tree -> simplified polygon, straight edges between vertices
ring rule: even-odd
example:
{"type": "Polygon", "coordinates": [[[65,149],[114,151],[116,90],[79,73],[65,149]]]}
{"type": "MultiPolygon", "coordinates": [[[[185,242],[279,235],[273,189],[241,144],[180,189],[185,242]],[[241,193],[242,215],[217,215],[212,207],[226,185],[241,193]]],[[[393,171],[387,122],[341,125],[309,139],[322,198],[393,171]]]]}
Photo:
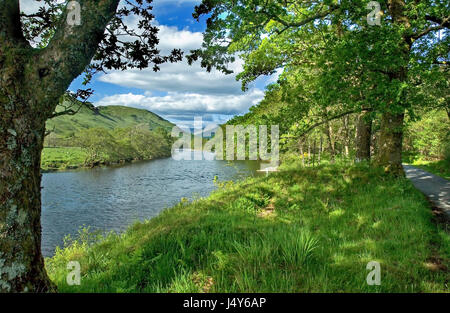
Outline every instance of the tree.
{"type": "Polygon", "coordinates": [[[120,159],[120,155],[118,155],[117,150],[118,143],[116,142],[116,138],[105,128],[98,127],[96,128],[90,128],[82,131],[78,133],[75,139],[77,146],[81,147],[86,153],[85,165],[90,166],[98,165],[99,163],[111,160],[115,160],[120,159]]]}
{"type": "Polygon", "coordinates": [[[23,291],[42,292],[53,290],[44,268],[44,261],[40,250],[41,240],[41,184],[40,161],[45,131],[45,121],[52,116],[59,101],[73,80],[85,71],[87,82],[96,72],[110,69],[145,68],[151,65],[156,72],[159,64],[169,61],[178,61],[181,57],[181,51],[175,50],[169,56],[162,56],[156,48],[158,29],[151,24],[153,17],[149,0],[125,1],[125,6],[119,7],[119,0],[78,0],[81,24],[71,22],[77,11],[53,0],[43,0],[43,5],[36,14],[26,15],[21,13],[19,0],[0,0],[0,238],[0,291],[19,292],[23,291]],[[138,29],[129,29],[123,19],[131,15],[139,17],[138,29]],[[31,45],[40,38],[41,45],[31,45]],[[125,35],[133,40],[123,40],[125,35]]]}
{"type": "MultiPolygon", "coordinates": [[[[287,66],[310,61],[311,50],[315,50],[323,57],[318,67],[328,67],[322,89],[344,85],[346,98],[343,104],[358,107],[362,111],[361,101],[368,103],[373,110],[381,115],[381,125],[376,163],[395,175],[401,175],[402,141],[405,113],[413,111],[421,96],[417,85],[422,83],[417,78],[439,81],[448,77],[449,25],[449,8],[445,1],[416,1],[393,0],[381,1],[381,24],[373,26],[367,24],[367,1],[326,1],[226,0],[204,0],[196,9],[194,16],[209,15],[202,49],[192,51],[189,57],[190,63],[201,59],[201,65],[208,70],[214,67],[228,73],[226,65],[238,55],[245,59],[244,73],[239,76],[246,83],[262,75],[273,73],[277,67],[287,66]],[[331,37],[339,43],[331,49],[325,48],[333,53],[319,53],[323,45],[317,45],[317,37],[331,37]],[[351,77],[360,77],[360,83],[356,83],[351,77]]],[[[329,92],[331,96],[337,93],[329,92]]]]}

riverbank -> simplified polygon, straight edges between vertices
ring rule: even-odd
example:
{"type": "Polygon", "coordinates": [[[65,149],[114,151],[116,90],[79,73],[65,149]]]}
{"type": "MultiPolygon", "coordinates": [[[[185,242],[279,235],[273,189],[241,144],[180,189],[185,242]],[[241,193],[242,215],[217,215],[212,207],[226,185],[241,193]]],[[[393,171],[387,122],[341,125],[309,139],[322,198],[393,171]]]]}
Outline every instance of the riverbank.
{"type": "Polygon", "coordinates": [[[92,164],[86,164],[85,161],[89,155],[81,148],[77,147],[63,147],[47,148],[49,147],[43,149],[41,160],[41,171],[45,173],[69,170],[78,169],[87,169],[100,166],[107,166],[124,164],[142,161],[148,161],[168,157],[170,157],[170,154],[162,155],[157,157],[145,159],[133,159],[133,158],[113,160],[108,161],[104,160],[99,161],[92,164]]]}
{"type": "Polygon", "coordinates": [[[87,153],[78,147],[58,147],[52,148],[47,147],[43,149],[41,157],[41,172],[49,172],[61,170],[76,169],[82,167],[87,157],[87,153]]]}
{"type": "Polygon", "coordinates": [[[208,197],[189,202],[183,201],[152,219],[132,226],[123,234],[103,237],[85,234],[62,250],[57,250],[54,257],[46,260],[48,273],[61,292],[430,292],[447,291],[448,263],[450,256],[450,241],[448,233],[434,223],[431,211],[424,197],[404,178],[393,178],[363,164],[356,166],[322,165],[316,168],[301,168],[298,161],[283,164],[278,172],[266,176],[250,178],[238,183],[221,183],[221,188],[208,197]],[[68,261],[78,261],[81,266],[81,286],[68,286],[66,282],[68,261]],[[369,272],[366,268],[369,261],[378,261],[381,267],[381,285],[368,285],[365,280],[369,272]]]}

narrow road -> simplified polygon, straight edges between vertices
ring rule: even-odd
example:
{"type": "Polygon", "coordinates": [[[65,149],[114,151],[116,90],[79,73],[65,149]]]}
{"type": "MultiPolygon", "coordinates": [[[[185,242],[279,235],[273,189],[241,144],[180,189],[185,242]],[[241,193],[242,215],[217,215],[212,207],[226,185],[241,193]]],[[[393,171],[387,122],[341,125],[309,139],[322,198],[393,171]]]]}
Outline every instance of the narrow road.
{"type": "Polygon", "coordinates": [[[446,214],[448,219],[450,219],[450,181],[435,175],[423,170],[410,165],[403,165],[405,172],[407,178],[410,179],[415,187],[428,197],[428,199],[432,202],[434,206],[442,210],[446,214]]]}

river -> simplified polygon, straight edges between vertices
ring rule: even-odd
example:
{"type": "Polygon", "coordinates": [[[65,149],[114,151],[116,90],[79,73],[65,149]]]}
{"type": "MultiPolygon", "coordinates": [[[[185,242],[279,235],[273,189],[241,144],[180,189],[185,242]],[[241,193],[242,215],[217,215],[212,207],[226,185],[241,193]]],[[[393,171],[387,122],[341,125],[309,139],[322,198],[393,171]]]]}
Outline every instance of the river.
{"type": "MultiPolygon", "coordinates": [[[[255,174],[260,165],[255,161],[236,161],[232,163],[225,161],[194,160],[192,156],[192,160],[176,160],[169,158],[140,162],[114,167],[102,167],[64,172],[44,173],[42,179],[42,254],[47,257],[54,255],[55,246],[63,246],[63,238],[67,235],[76,236],[80,228],[90,226],[90,230],[111,231],[123,231],[133,223],[156,216],[160,211],[177,203],[183,198],[204,197],[216,188],[213,183],[215,175],[220,180],[237,180],[255,174]]],[[[187,150],[177,152],[192,155],[197,152],[187,150]]]]}

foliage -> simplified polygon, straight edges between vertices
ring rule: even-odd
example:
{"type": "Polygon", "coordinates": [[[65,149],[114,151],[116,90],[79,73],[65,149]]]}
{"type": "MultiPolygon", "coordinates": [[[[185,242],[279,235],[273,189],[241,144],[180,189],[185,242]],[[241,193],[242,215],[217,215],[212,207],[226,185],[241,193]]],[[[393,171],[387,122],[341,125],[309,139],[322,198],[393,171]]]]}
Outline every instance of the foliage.
{"type": "MultiPolygon", "coordinates": [[[[151,12],[152,8],[152,0],[138,0],[136,1],[124,1],[117,9],[114,15],[108,24],[106,30],[103,34],[91,63],[84,73],[86,85],[95,73],[113,69],[122,70],[133,68],[143,69],[152,66],[154,71],[158,71],[161,64],[169,61],[174,62],[181,60],[182,51],[174,48],[169,55],[161,55],[157,47],[159,40],[157,36],[159,28],[153,24],[154,16],[151,12]],[[138,18],[137,28],[133,28],[128,25],[126,20],[131,17],[138,18]]],[[[65,4],[54,0],[41,0],[43,4],[36,13],[28,15],[21,12],[22,25],[25,37],[28,41],[37,43],[41,48],[45,48],[51,41],[57,30],[59,19],[65,15],[66,11],[65,4]]]]}
{"type": "Polygon", "coordinates": [[[407,127],[404,140],[405,145],[405,149],[410,158],[427,160],[450,159],[450,119],[446,112],[442,110],[435,110],[424,114],[419,120],[413,121],[407,127]]]}
{"type": "Polygon", "coordinates": [[[416,166],[434,174],[450,180],[450,158],[449,158],[437,161],[427,161],[419,159],[414,161],[412,165],[416,166]]]}
{"type": "MultiPolygon", "coordinates": [[[[89,166],[114,163],[133,160],[145,160],[169,156],[172,139],[169,132],[174,125],[168,121],[149,111],[121,106],[106,106],[89,109],[83,106],[75,115],[61,115],[48,120],[46,126],[48,133],[45,142],[46,147],[43,152],[41,166],[44,170],[77,168],[83,166],[89,166]]],[[[65,110],[62,105],[57,108],[56,113],[65,110]]]]}
{"type": "Polygon", "coordinates": [[[83,130],[76,134],[71,138],[70,142],[75,147],[55,148],[48,148],[44,151],[42,165],[43,169],[57,169],[72,168],[82,166],[93,166],[101,164],[107,164],[135,160],[146,160],[169,156],[171,151],[172,140],[165,130],[159,129],[155,131],[151,131],[141,126],[126,128],[119,128],[112,130],[105,129],[100,127],[83,130]],[[75,157],[71,154],[75,151],[77,152],[75,157]],[[79,162],[82,156],[84,161],[79,162]]]}
{"type": "MultiPolygon", "coordinates": [[[[197,60],[209,71],[214,67],[228,73],[226,65],[238,55],[244,60],[243,71],[236,76],[242,81],[244,90],[256,78],[283,70],[276,87],[268,90],[266,98],[272,97],[275,89],[280,102],[279,121],[271,117],[271,122],[279,122],[290,130],[284,136],[300,139],[308,131],[333,117],[364,111],[370,111],[370,119],[378,119],[379,131],[377,138],[377,163],[396,175],[401,173],[401,137],[403,129],[403,116],[405,112],[413,118],[427,109],[440,107],[449,110],[448,101],[449,74],[448,70],[449,40],[449,7],[442,1],[421,1],[417,2],[385,1],[381,3],[381,24],[376,26],[368,25],[366,1],[321,1],[312,3],[307,1],[213,0],[204,0],[196,8],[194,16],[208,15],[203,47],[192,51],[188,58],[191,63],[197,60]]],[[[333,139],[329,136],[330,152],[334,153],[333,139]]]]}

